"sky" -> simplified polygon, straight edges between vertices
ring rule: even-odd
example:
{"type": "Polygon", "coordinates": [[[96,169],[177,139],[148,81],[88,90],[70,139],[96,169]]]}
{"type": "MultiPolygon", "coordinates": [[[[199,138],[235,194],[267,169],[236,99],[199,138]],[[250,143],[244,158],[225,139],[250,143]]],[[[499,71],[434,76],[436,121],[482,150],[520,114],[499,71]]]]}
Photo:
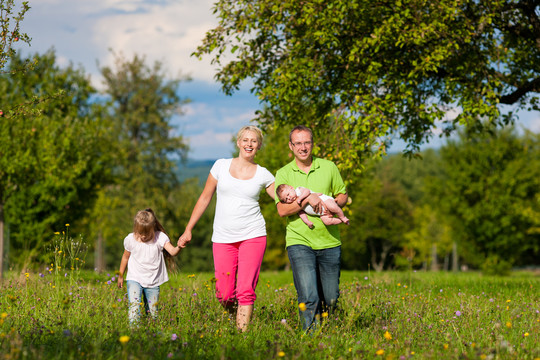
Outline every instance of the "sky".
{"type": "Polygon", "coordinates": [[[230,157],[234,149],[231,139],[240,127],[248,125],[259,105],[259,101],[249,90],[248,85],[231,96],[226,96],[214,80],[215,69],[210,65],[210,57],[200,60],[190,55],[202,41],[206,32],[218,24],[212,10],[214,0],[29,0],[30,9],[21,24],[21,30],[32,38],[30,45],[21,44],[19,49],[23,54],[42,53],[54,48],[59,66],[72,65],[83,68],[97,88],[102,88],[102,80],[99,71],[100,66],[113,66],[114,57],[110,49],[130,60],[134,54],[145,56],[148,65],[160,60],[171,78],[188,75],[193,79],[189,82],[181,82],[178,95],[192,99],[184,108],[184,115],[174,118],[172,122],[179,132],[188,142],[190,147],[189,158],[199,160],[230,157]]]}
{"type": "MultiPolygon", "coordinates": [[[[215,70],[210,63],[210,57],[205,57],[202,61],[190,55],[202,41],[206,32],[218,24],[212,8],[215,0],[29,0],[30,9],[21,24],[21,29],[32,38],[30,47],[24,45],[19,49],[24,53],[42,53],[54,48],[60,66],[72,64],[76,67],[82,67],[91,78],[93,84],[99,89],[102,83],[98,67],[113,65],[113,54],[110,49],[122,54],[129,59],[135,54],[145,56],[149,65],[161,61],[172,78],[188,74],[193,81],[180,83],[179,96],[191,98],[191,103],[184,107],[185,114],[173,119],[173,124],[190,145],[189,158],[196,160],[214,159],[231,156],[234,149],[231,139],[239,128],[249,124],[260,104],[247,85],[229,97],[221,92],[219,84],[214,81],[215,70]]],[[[540,133],[540,112],[527,113],[521,111],[519,125],[540,133]]],[[[426,147],[438,147],[444,142],[435,136],[426,147]]],[[[404,145],[399,140],[394,142],[393,151],[399,151],[404,145]]],[[[19,5],[21,0],[15,0],[19,5]]]]}

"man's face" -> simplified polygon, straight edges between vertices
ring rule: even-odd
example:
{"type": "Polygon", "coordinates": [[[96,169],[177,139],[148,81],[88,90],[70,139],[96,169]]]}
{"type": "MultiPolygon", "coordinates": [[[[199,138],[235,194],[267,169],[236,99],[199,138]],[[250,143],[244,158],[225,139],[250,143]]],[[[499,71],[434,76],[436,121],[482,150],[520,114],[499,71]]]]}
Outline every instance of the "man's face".
{"type": "Polygon", "coordinates": [[[291,140],[289,144],[290,149],[298,160],[302,161],[306,161],[311,157],[312,147],[313,145],[310,132],[304,131],[299,131],[294,131],[291,135],[291,140]]]}

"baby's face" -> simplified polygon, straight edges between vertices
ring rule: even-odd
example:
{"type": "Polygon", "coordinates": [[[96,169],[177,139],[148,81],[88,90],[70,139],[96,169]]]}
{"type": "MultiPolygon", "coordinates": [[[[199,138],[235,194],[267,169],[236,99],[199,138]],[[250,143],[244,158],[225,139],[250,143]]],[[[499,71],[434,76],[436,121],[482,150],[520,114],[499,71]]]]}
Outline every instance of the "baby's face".
{"type": "Polygon", "coordinates": [[[288,204],[292,203],[296,200],[297,196],[293,187],[291,186],[287,186],[282,190],[281,195],[280,197],[283,202],[288,204]]]}

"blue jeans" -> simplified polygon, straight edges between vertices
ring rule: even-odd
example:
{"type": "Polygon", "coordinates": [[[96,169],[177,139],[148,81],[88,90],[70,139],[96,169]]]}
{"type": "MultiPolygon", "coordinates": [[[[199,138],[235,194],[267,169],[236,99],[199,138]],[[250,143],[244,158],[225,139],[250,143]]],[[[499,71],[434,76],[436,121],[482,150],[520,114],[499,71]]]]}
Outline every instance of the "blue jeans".
{"type": "Polygon", "coordinates": [[[309,330],[316,325],[316,320],[320,314],[324,311],[332,312],[336,306],[339,295],[340,263],[341,257],[341,246],[320,250],[316,250],[304,245],[292,245],[287,248],[289,258],[293,274],[294,284],[297,291],[298,299],[298,303],[304,303],[306,307],[305,311],[299,310],[300,317],[302,321],[303,330],[309,330]]]}
{"type": "Polygon", "coordinates": [[[143,288],[138,282],[131,280],[127,280],[126,284],[129,303],[129,322],[134,323],[139,320],[141,314],[140,307],[144,304],[146,313],[150,313],[153,318],[157,317],[159,294],[160,290],[159,286],[152,288],[143,288]]]}

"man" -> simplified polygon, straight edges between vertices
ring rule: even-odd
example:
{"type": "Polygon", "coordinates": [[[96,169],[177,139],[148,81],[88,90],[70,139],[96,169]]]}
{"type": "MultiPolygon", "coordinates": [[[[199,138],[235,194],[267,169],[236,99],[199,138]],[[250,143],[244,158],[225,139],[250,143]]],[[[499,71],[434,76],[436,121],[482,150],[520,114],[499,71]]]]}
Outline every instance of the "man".
{"type": "Polygon", "coordinates": [[[289,204],[279,202],[277,195],[276,204],[278,212],[281,217],[288,217],[286,236],[286,246],[291,266],[299,304],[306,304],[300,307],[300,316],[304,330],[308,331],[316,325],[316,318],[325,311],[332,312],[336,305],[339,295],[339,288],[341,249],[338,225],[325,226],[318,216],[309,216],[314,225],[312,229],[306,226],[297,214],[309,204],[318,214],[323,208],[323,204],[317,193],[327,194],[335,198],[338,205],[342,208],[346,203],[348,198],[343,180],[334,162],[312,156],[313,136],[311,129],[304,126],[296,126],[289,134],[289,146],[294,155],[294,160],[277,171],[275,182],[275,188],[282,184],[288,184],[294,187],[302,186],[310,189],[314,192],[303,201],[300,205],[296,202],[289,204]]]}

